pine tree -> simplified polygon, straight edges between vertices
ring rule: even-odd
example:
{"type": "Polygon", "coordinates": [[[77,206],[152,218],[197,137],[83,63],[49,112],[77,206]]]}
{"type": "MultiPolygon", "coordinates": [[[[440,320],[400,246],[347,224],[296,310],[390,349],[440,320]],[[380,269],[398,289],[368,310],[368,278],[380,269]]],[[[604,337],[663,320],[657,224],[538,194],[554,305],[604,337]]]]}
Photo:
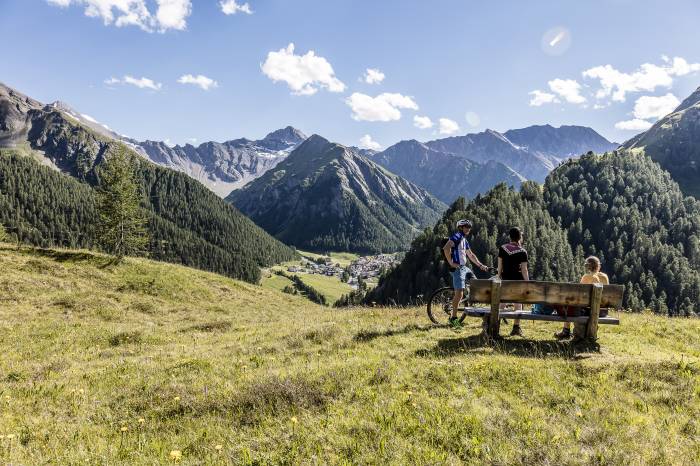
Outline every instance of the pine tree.
{"type": "Polygon", "coordinates": [[[100,182],[98,187],[97,206],[99,217],[97,232],[99,241],[103,248],[120,260],[126,255],[137,254],[144,251],[148,244],[148,238],[145,226],[146,221],[139,205],[139,193],[135,177],[135,168],[131,157],[122,146],[118,147],[105,162],[100,172],[100,182]]]}

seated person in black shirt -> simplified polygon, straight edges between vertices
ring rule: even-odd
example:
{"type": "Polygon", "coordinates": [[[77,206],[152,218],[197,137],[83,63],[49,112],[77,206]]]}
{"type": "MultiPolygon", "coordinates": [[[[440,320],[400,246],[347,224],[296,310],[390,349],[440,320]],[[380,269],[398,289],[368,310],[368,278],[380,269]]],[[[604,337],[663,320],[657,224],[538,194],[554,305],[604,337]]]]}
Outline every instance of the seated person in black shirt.
{"type": "MultiPolygon", "coordinates": [[[[503,245],[499,248],[498,261],[498,276],[503,280],[529,280],[528,267],[528,256],[527,252],[522,246],[522,234],[520,228],[514,227],[509,232],[510,242],[503,245]]],[[[520,325],[520,320],[516,318],[510,336],[522,336],[522,331],[520,325]]],[[[515,304],[515,310],[522,310],[522,304],[515,304]]]]}

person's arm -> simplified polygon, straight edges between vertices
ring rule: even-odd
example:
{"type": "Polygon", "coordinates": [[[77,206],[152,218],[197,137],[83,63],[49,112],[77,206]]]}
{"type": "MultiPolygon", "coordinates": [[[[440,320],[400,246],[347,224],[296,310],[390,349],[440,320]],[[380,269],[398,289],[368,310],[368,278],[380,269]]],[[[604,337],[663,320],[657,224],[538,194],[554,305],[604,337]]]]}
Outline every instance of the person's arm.
{"type": "Polygon", "coordinates": [[[502,277],[503,267],[503,262],[502,257],[499,256],[498,258],[497,269],[497,274],[498,278],[500,278],[502,277]]]}
{"type": "Polygon", "coordinates": [[[529,277],[528,264],[527,262],[524,262],[520,264],[521,272],[525,281],[529,281],[529,277]]]}
{"type": "Polygon", "coordinates": [[[466,249],[466,253],[471,262],[473,263],[483,271],[489,270],[488,269],[488,267],[481,263],[474,253],[473,253],[471,249],[466,249]]]}
{"type": "Polygon", "coordinates": [[[452,261],[451,253],[453,246],[454,248],[454,243],[452,240],[448,240],[444,247],[443,248],[443,253],[449,266],[452,268],[456,268],[459,266],[456,264],[452,261]]]}

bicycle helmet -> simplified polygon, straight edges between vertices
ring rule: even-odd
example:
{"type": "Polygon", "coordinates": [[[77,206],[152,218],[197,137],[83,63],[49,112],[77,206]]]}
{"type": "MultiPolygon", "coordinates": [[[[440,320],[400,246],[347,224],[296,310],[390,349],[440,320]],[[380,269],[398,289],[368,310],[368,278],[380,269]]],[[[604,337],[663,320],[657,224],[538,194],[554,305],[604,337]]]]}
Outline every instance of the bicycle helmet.
{"type": "Polygon", "coordinates": [[[456,223],[457,228],[459,228],[463,226],[467,226],[467,227],[471,228],[473,225],[471,221],[466,219],[461,219],[456,223]]]}

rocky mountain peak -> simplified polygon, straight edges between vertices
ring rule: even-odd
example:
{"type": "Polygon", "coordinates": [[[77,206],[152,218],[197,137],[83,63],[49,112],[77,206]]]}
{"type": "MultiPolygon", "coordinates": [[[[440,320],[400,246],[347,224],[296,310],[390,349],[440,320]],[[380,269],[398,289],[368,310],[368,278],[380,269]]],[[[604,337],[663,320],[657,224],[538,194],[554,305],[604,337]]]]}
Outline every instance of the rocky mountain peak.
{"type": "Polygon", "coordinates": [[[261,141],[265,143],[279,143],[288,145],[297,145],[304,141],[307,138],[305,134],[299,130],[291,126],[287,126],[287,127],[274,131],[266,135],[261,141]]]}

